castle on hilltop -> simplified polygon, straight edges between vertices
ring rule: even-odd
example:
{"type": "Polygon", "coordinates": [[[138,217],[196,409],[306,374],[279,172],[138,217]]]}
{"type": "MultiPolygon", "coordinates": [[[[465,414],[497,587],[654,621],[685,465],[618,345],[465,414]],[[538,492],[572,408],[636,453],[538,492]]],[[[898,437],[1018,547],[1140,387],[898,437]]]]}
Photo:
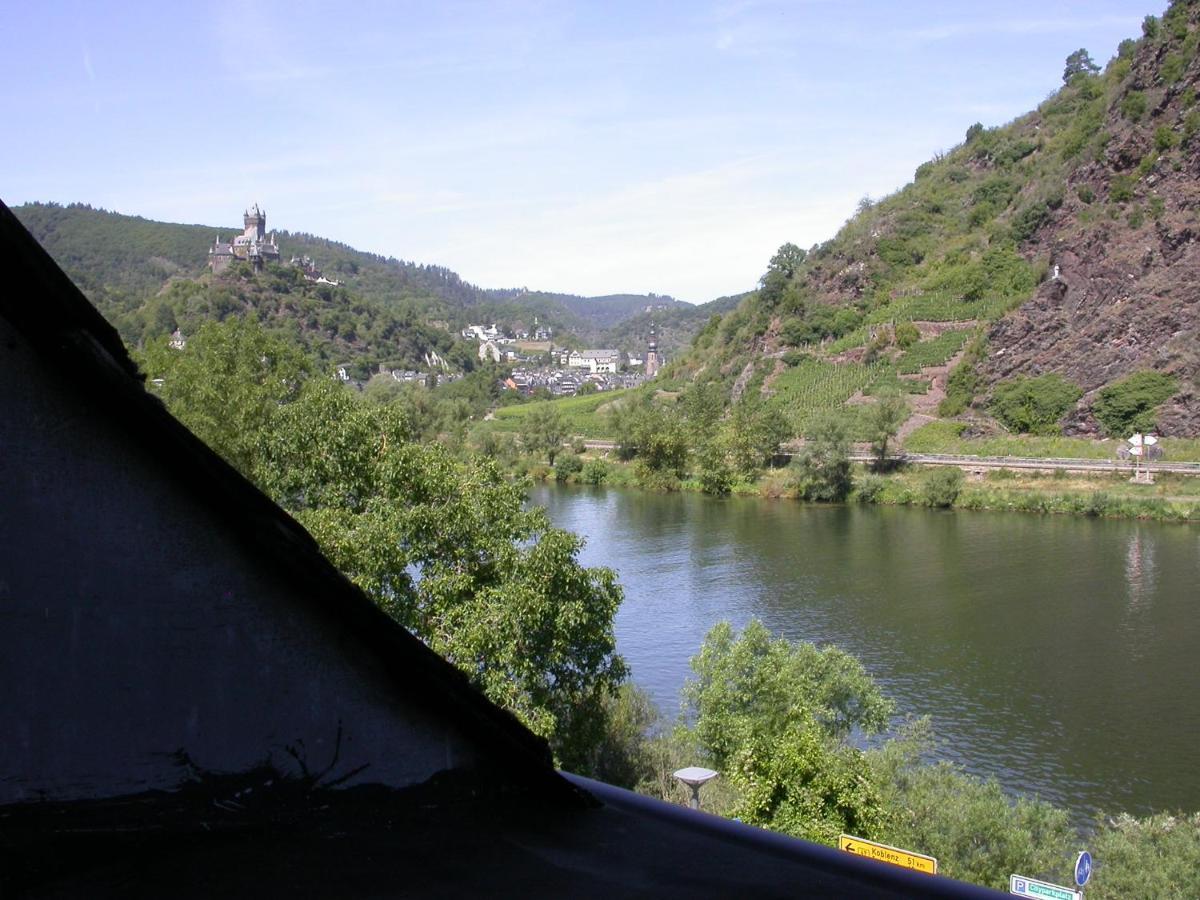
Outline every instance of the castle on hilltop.
{"type": "Polygon", "coordinates": [[[234,237],[231,243],[224,243],[219,235],[209,251],[208,264],[213,273],[223,272],[234,262],[239,260],[249,262],[256,270],[261,270],[265,263],[280,261],[280,252],[274,234],[266,234],[266,214],[256,204],[244,212],[244,233],[234,237]]]}

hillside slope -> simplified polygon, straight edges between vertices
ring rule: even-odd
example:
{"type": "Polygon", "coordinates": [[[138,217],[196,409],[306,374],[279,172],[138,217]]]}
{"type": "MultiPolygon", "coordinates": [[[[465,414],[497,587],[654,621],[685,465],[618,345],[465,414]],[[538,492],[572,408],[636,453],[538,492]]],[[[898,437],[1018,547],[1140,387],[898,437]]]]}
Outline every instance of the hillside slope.
{"type": "Polygon", "coordinates": [[[972,125],[963,144],[918,167],[914,181],[886,199],[865,202],[833,239],[806,251],[786,244],[772,260],[758,290],[718,324],[699,333],[690,355],[672,370],[682,381],[718,381],[734,397],[756,392],[783,406],[799,432],[819,411],[864,402],[882,387],[897,387],[916,397],[946,389],[946,400],[926,403],[926,411],[959,418],[975,429],[997,429],[989,413],[996,387],[1019,377],[1054,373],[1078,387],[1079,398],[1057,423],[1066,433],[1091,434],[1100,430],[1095,414],[1099,392],[1130,373],[1149,370],[1169,375],[1174,393],[1159,409],[1158,424],[1169,435],[1200,435],[1200,250],[1197,212],[1200,208],[1200,2],[1176,0],[1161,20],[1148,16],[1141,39],[1126,41],[1103,72],[1088,70],[1086,59],[1038,109],[998,129],[972,125]]]}
{"type": "MultiPolygon", "coordinates": [[[[577,343],[610,345],[609,332],[651,307],[666,313],[696,308],[674,299],[651,294],[590,297],[515,289],[484,289],[466,282],[450,269],[379,256],[305,233],[276,232],[285,258],[308,255],[329,278],[339,281],[358,301],[365,301],[408,320],[422,322],[455,332],[470,323],[493,322],[531,326],[535,318],[563,338],[574,337],[577,343]]],[[[206,278],[207,249],[219,234],[227,239],[242,228],[165,223],[100,210],[81,204],[62,205],[37,203],[17,207],[12,210],[95,304],[119,327],[127,341],[135,344],[146,330],[155,331],[153,301],[172,280],[206,278]]],[[[623,332],[618,346],[632,352],[644,349],[645,335],[627,341],[623,332]]],[[[704,319],[684,316],[684,339],[689,341],[704,319]]]]}

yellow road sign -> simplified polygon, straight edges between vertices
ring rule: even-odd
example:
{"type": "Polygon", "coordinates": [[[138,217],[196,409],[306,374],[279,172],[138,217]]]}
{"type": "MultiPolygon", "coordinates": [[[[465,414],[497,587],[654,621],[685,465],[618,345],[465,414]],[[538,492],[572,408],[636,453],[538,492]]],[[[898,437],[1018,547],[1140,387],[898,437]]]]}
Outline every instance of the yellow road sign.
{"type": "Polygon", "coordinates": [[[932,857],[843,834],[839,838],[839,849],[853,854],[930,874],[937,874],[937,860],[932,857]]]}

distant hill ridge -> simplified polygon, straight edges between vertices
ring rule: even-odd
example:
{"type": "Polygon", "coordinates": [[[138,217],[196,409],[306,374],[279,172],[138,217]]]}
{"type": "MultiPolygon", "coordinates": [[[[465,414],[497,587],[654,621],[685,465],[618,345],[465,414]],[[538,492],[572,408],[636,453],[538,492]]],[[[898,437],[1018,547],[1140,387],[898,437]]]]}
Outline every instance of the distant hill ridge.
{"type": "MultiPolygon", "coordinates": [[[[390,356],[413,363],[412,349],[448,351],[451,341],[436,339],[433,330],[454,333],[470,322],[532,323],[534,319],[554,329],[556,338],[585,343],[606,343],[634,353],[644,349],[651,325],[662,320],[663,349],[670,353],[686,344],[713,311],[664,296],[623,294],[594,297],[521,289],[487,289],[471,284],[446,267],[411,262],[353,249],[345,244],[308,234],[275,229],[284,259],[308,254],[326,274],[342,283],[350,306],[371,305],[376,317],[426,330],[406,349],[363,346],[363,335],[325,309],[325,323],[309,322],[308,329],[326,332],[324,356],[353,358],[368,350],[373,362],[390,356]],[[628,328],[610,336],[610,331],[633,319],[643,324],[637,334],[628,328]]],[[[227,240],[242,229],[160,222],[77,204],[66,205],[34,203],[14,208],[15,214],[119,329],[126,341],[134,345],[180,319],[179,310],[168,316],[163,305],[197,291],[172,285],[179,280],[198,281],[212,294],[206,267],[208,249],[219,234],[227,240]]],[[[220,317],[233,311],[219,303],[202,305],[201,317],[220,317]]],[[[285,303],[276,305],[275,318],[287,318],[293,310],[285,303]]],[[[369,330],[366,340],[378,340],[375,330],[393,331],[395,324],[369,330]]],[[[253,292],[261,302],[266,292],[260,284],[253,292]]],[[[301,293],[313,290],[297,284],[301,293]]]]}

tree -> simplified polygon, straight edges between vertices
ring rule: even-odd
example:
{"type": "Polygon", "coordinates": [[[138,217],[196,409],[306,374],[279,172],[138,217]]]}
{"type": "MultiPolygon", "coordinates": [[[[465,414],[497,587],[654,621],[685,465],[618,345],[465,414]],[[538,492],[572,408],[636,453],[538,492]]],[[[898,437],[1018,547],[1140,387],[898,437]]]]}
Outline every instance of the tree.
{"type": "Polygon", "coordinates": [[[886,466],[889,441],[896,436],[900,428],[909,417],[909,408],[903,396],[897,391],[884,391],[877,396],[876,401],[866,412],[866,425],[875,459],[876,468],[881,469],[886,466]]]}
{"type": "Polygon", "coordinates": [[[805,499],[830,502],[844,500],[853,486],[849,456],[849,442],[845,424],[839,416],[828,414],[815,422],[807,431],[805,447],[793,462],[794,475],[793,483],[798,494],[805,499]]]}
{"type": "Polygon", "coordinates": [[[1095,75],[1100,71],[1100,67],[1094,62],[1086,49],[1080,48],[1067,56],[1063,75],[1063,83],[1070,83],[1078,75],[1095,75]]]}
{"type": "MultiPolygon", "coordinates": [[[[895,846],[916,848],[938,858],[940,874],[1005,891],[1009,877],[1014,871],[1059,882],[1077,840],[1066,811],[1040,800],[1026,798],[1010,799],[995,781],[976,779],[950,763],[927,764],[923,759],[931,748],[927,720],[917,720],[900,737],[887,742],[868,756],[887,816],[878,838],[895,846]]],[[[1159,896],[1142,890],[1133,892],[1140,896],[1159,896]]]]}
{"type": "Polygon", "coordinates": [[[312,378],[292,384],[290,356],[254,324],[216,324],[210,339],[190,342],[179,358],[148,352],[145,365],[176,417],[215,436],[216,448],[307,528],[328,558],[389,614],[458,667],[493,701],[513,712],[535,732],[549,739],[561,766],[586,767],[588,751],[604,732],[606,703],[626,675],[625,662],[616,654],[612,620],[623,596],[612,571],[579,565],[580,538],[551,526],[543,508],[526,509],[523,494],[489,459],[456,457],[440,445],[415,443],[406,413],[396,405],[367,404],[329,378],[312,378]],[[223,398],[231,398],[236,430],[211,421],[223,398]]]}
{"type": "Polygon", "coordinates": [[[856,659],[840,650],[773,638],[762,623],[754,620],[737,637],[728,622],[713,627],[691,665],[696,678],[685,686],[685,698],[695,721],[694,736],[709,760],[737,787],[742,798],[733,812],[740,820],[831,844],[843,830],[866,835],[877,833],[883,819],[882,809],[863,754],[847,742],[855,728],[869,734],[885,728],[892,708],[856,659]]]}
{"type": "Polygon", "coordinates": [[[138,361],[153,381],[154,389],[169,407],[202,440],[253,481],[262,475],[256,470],[261,459],[259,438],[268,431],[281,406],[297,397],[303,379],[310,373],[309,363],[297,350],[267,335],[257,323],[232,317],[223,323],[206,323],[190,338],[182,351],[170,347],[165,336],[149,345],[138,361]]]}
{"type": "Polygon", "coordinates": [[[541,453],[546,455],[550,464],[554,464],[555,458],[562,448],[564,442],[568,435],[568,430],[557,407],[547,401],[531,405],[528,413],[522,421],[521,435],[523,444],[527,451],[534,454],[541,453]]]}
{"type": "Polygon", "coordinates": [[[616,409],[613,415],[613,429],[618,443],[618,455],[626,459],[636,456],[644,467],[652,472],[667,473],[680,478],[686,473],[689,443],[688,429],[678,409],[660,402],[650,393],[637,400],[626,403],[616,409]]]}
{"type": "Polygon", "coordinates": [[[720,442],[724,447],[734,470],[745,478],[753,478],[758,471],[769,463],[779,451],[780,446],[791,434],[791,428],[780,410],[755,399],[743,398],[739,403],[735,404],[722,432],[720,442]]]}
{"type": "Polygon", "coordinates": [[[778,305],[788,290],[807,256],[806,251],[789,242],[782,245],[770,260],[767,271],[761,278],[759,295],[764,305],[770,308],[778,305]]]}

